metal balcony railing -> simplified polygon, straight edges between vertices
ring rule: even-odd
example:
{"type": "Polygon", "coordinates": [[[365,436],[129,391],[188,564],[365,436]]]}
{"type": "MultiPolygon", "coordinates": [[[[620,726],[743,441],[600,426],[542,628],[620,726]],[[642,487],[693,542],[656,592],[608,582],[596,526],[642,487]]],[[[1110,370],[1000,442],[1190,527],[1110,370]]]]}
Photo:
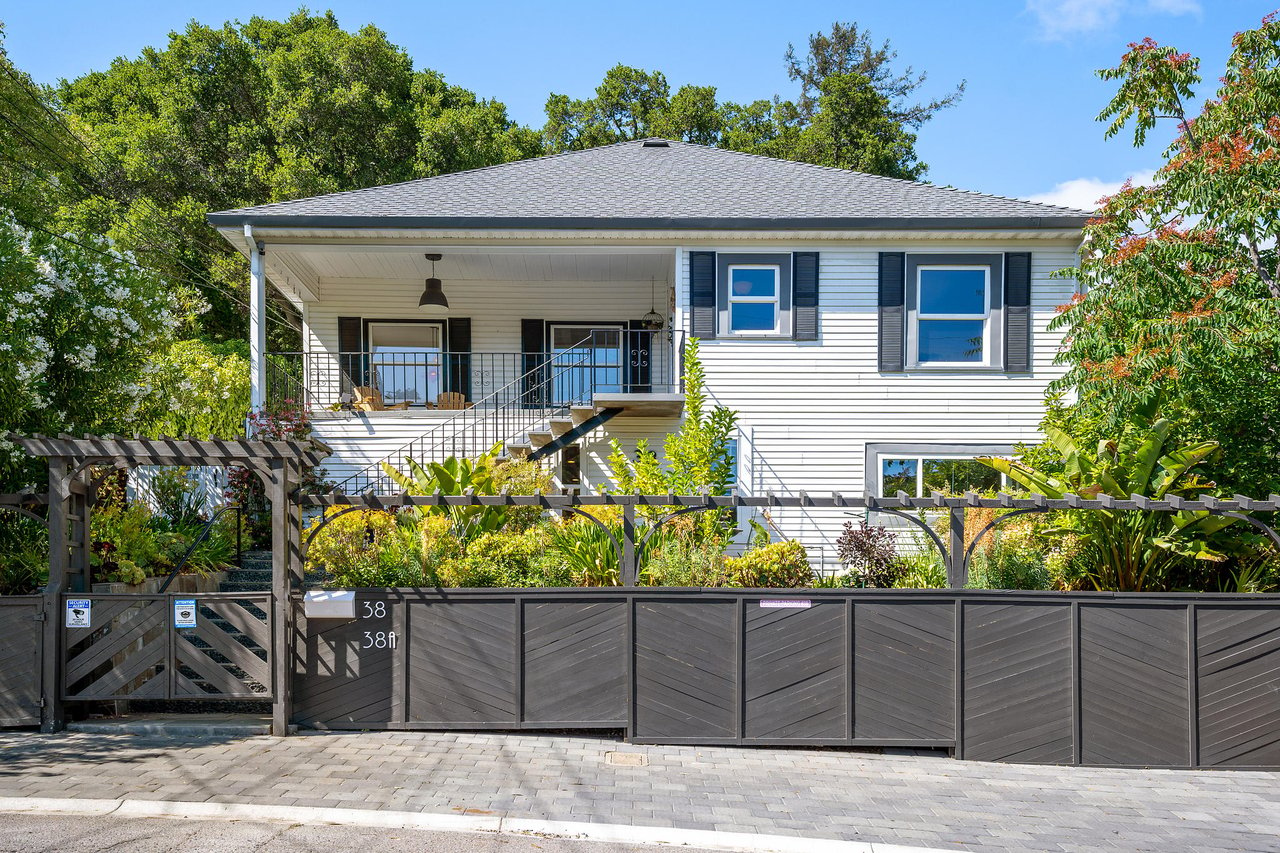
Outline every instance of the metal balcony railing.
{"type": "Polygon", "coordinates": [[[572,388],[631,393],[677,393],[682,386],[683,333],[669,331],[599,329],[574,346],[551,352],[453,352],[440,350],[347,352],[278,352],[267,355],[266,392],[268,408],[277,408],[289,400],[311,411],[341,408],[352,401],[360,387],[378,391],[386,407],[406,403],[413,409],[456,408],[458,398],[477,408],[503,405],[509,402],[497,393],[539,370],[554,370],[572,364],[573,370],[561,376],[562,389],[547,388],[548,400],[562,396],[572,388]]]}

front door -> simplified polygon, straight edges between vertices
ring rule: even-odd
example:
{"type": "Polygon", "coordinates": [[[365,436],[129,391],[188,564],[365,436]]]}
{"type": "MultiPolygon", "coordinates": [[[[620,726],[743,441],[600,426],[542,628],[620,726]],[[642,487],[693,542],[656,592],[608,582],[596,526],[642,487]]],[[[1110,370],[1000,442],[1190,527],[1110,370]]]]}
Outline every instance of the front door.
{"type": "Polygon", "coordinates": [[[403,402],[424,405],[435,401],[443,389],[442,384],[444,371],[443,324],[414,323],[373,322],[368,325],[371,378],[372,385],[378,389],[387,405],[403,402]]]}

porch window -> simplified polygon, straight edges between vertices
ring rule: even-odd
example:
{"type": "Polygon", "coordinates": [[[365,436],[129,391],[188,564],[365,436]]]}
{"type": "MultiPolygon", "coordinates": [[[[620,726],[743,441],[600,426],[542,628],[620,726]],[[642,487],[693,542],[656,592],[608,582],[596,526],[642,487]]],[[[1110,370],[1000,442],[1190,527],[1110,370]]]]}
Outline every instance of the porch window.
{"type": "Polygon", "coordinates": [[[379,390],[387,404],[406,402],[423,404],[435,401],[442,390],[444,362],[442,325],[423,323],[370,323],[368,327],[369,357],[372,384],[379,390]]]}
{"type": "Polygon", "coordinates": [[[623,390],[623,324],[603,326],[598,325],[554,324],[550,328],[550,358],[554,385],[553,394],[557,404],[587,403],[593,392],[619,392],[623,390]]]}
{"type": "Polygon", "coordinates": [[[991,270],[989,266],[921,265],[917,267],[915,327],[916,362],[921,365],[935,366],[989,364],[990,288],[991,270]]]}
{"type": "Polygon", "coordinates": [[[778,334],[780,310],[780,267],[776,265],[732,264],[728,266],[728,315],[729,333],[743,335],[778,334]]]}

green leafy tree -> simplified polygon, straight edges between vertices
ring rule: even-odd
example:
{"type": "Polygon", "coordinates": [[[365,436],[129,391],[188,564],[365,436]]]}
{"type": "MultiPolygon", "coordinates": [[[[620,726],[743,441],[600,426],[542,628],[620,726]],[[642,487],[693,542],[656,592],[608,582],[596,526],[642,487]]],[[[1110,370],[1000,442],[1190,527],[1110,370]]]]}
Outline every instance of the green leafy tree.
{"type": "Polygon", "coordinates": [[[1104,79],[1120,81],[1117,94],[1100,115],[1110,137],[1131,126],[1137,146],[1164,117],[1177,122],[1177,132],[1152,186],[1126,186],[1107,200],[1086,227],[1080,266],[1062,273],[1078,278],[1084,292],[1062,308],[1050,327],[1064,330],[1066,343],[1060,358],[1069,368],[1051,391],[1076,393],[1078,403],[1051,406],[1047,422],[1079,436],[1097,436],[1157,402],[1177,435],[1188,441],[1217,440],[1223,456],[1207,470],[1223,489],[1261,494],[1280,490],[1280,433],[1275,419],[1280,400],[1280,261],[1275,249],[1280,229],[1280,25],[1271,15],[1256,29],[1237,34],[1218,91],[1197,109],[1190,103],[1199,79],[1197,59],[1148,39],[1132,45],[1117,67],[1099,72],[1104,79]]]}
{"type": "Polygon", "coordinates": [[[542,141],[552,151],[575,150],[654,135],[780,158],[911,179],[922,178],[928,167],[916,157],[914,131],[940,110],[953,106],[963,94],[963,82],[943,97],[915,102],[911,97],[926,83],[926,75],[895,68],[897,56],[887,42],[877,47],[858,25],[835,23],[830,32],[811,35],[807,53],[801,58],[790,45],[785,58],[789,76],[802,87],[796,102],[777,97],[740,104],[718,101],[714,86],[684,85],[673,94],[663,73],[619,65],[609,70],[591,98],[574,100],[563,94],[549,95],[542,141]]]}
{"type": "MultiPolygon", "coordinates": [[[[699,341],[691,338],[685,348],[685,416],[679,428],[665,437],[663,447],[665,465],[649,448],[647,440],[638,440],[634,459],[628,458],[617,439],[611,439],[609,463],[613,494],[727,494],[734,478],[736,461],[731,452],[730,442],[737,428],[737,412],[720,405],[708,406],[704,371],[699,352],[699,341]]],[[[702,532],[725,531],[732,526],[732,512],[713,511],[701,514],[710,525],[702,532]]],[[[648,515],[657,516],[669,512],[671,508],[647,509],[648,515]]]]}
{"type": "Polygon", "coordinates": [[[170,36],[165,48],[146,48],[138,58],[119,58],[107,69],[64,82],[57,95],[92,156],[97,176],[87,199],[74,208],[73,217],[78,225],[107,234],[169,280],[197,283],[214,307],[203,326],[217,340],[244,337],[246,262],[203,221],[208,211],[385,184],[539,154],[538,137],[510,122],[501,103],[483,100],[429,70],[415,71],[410,56],[372,25],[346,32],[332,13],[314,15],[302,10],[281,21],[254,16],[247,22],[213,27],[195,22],[170,36]]]}

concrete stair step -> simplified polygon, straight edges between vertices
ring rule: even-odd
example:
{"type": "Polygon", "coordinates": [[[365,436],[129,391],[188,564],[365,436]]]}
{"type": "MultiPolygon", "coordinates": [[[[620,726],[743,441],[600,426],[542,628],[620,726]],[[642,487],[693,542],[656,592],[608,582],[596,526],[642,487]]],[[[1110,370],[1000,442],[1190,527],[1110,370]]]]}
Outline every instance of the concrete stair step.
{"type": "Polygon", "coordinates": [[[530,430],[526,435],[526,439],[530,445],[535,449],[540,448],[551,442],[555,437],[550,429],[530,430]]]}
{"type": "Polygon", "coordinates": [[[596,406],[585,405],[575,405],[570,408],[570,417],[574,424],[578,425],[595,416],[598,412],[596,406]]]}
{"type": "Polygon", "coordinates": [[[548,425],[552,433],[557,437],[569,431],[575,425],[572,417],[557,417],[549,419],[548,425]]]}
{"type": "Polygon", "coordinates": [[[93,719],[69,722],[67,726],[68,731],[83,733],[179,737],[247,737],[267,735],[270,729],[270,716],[265,714],[199,713],[182,714],[144,713],[126,715],[114,718],[93,719]]]}

